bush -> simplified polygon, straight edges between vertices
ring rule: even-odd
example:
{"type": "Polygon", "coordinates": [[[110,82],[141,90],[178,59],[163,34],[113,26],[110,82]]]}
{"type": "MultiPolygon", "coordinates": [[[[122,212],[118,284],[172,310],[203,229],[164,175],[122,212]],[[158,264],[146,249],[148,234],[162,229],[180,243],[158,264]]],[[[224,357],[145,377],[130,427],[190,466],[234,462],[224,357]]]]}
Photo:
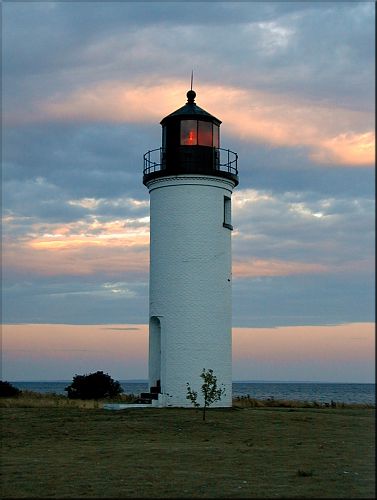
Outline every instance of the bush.
{"type": "Polygon", "coordinates": [[[67,393],[69,399],[81,399],[85,400],[92,399],[98,399],[113,398],[119,396],[123,391],[123,390],[118,381],[114,381],[108,374],[104,374],[101,370],[94,373],[86,375],[75,375],[72,383],[64,389],[67,393]]]}
{"type": "Polygon", "coordinates": [[[12,397],[17,396],[22,392],[17,388],[13,386],[13,385],[6,381],[0,381],[0,397],[12,397]]]}

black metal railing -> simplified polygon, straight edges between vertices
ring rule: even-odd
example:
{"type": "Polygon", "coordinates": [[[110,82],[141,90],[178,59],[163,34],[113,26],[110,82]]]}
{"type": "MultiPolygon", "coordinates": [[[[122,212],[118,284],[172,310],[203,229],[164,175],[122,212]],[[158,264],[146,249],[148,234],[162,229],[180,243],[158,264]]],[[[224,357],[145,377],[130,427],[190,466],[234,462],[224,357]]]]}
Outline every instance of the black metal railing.
{"type": "Polygon", "coordinates": [[[217,150],[219,154],[219,168],[221,171],[225,171],[234,175],[238,175],[237,163],[238,161],[238,154],[228,149],[219,148],[215,148],[216,152],[217,150]],[[221,161],[224,156],[226,160],[223,164],[221,161]]]}
{"type": "MultiPolygon", "coordinates": [[[[220,148],[213,148],[213,159],[211,167],[211,170],[216,171],[226,172],[233,175],[238,176],[237,161],[238,163],[238,154],[228,149],[220,148]]],[[[156,149],[147,151],[144,155],[144,165],[143,174],[144,176],[167,169],[166,160],[166,149],[161,147],[156,149]]],[[[193,163],[196,164],[195,159],[192,159],[193,163]]],[[[192,151],[194,154],[194,145],[192,151]]],[[[198,157],[198,162],[200,161],[198,157]]]]}
{"type": "Polygon", "coordinates": [[[166,168],[165,161],[165,148],[160,147],[156,149],[147,151],[143,156],[144,160],[144,164],[143,175],[147,175],[164,169],[166,168]]]}

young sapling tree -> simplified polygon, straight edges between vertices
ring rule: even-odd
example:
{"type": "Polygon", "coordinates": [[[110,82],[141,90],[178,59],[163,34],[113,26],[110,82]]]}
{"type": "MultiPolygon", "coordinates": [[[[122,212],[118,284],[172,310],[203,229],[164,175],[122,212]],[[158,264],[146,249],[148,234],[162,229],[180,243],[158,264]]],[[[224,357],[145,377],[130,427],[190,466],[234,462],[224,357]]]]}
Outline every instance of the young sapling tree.
{"type": "MultiPolygon", "coordinates": [[[[214,374],[212,369],[206,370],[204,367],[200,376],[203,380],[203,383],[201,387],[201,392],[203,396],[203,419],[205,422],[206,414],[206,408],[212,404],[216,402],[221,400],[222,396],[225,395],[225,388],[222,383],[220,388],[217,384],[217,378],[214,374]]],[[[190,400],[193,405],[197,408],[201,406],[197,401],[198,393],[192,389],[187,382],[187,394],[186,399],[190,400]]]]}

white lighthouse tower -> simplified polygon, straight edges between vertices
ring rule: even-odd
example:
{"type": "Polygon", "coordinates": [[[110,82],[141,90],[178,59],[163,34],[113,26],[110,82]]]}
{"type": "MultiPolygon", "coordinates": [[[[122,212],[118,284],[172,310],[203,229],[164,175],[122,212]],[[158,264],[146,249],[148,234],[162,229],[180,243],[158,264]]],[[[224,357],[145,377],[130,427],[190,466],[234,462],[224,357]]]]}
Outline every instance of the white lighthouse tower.
{"type": "Polygon", "coordinates": [[[231,305],[231,236],[232,232],[231,209],[231,198],[234,187],[238,184],[237,154],[220,148],[220,127],[221,121],[196,105],[194,90],[187,91],[187,104],[162,119],[162,147],[144,154],[143,182],[150,192],[150,290],[149,335],[149,392],[140,396],[146,400],[150,399],[156,406],[192,406],[187,397],[187,383],[198,392],[198,403],[201,396],[200,387],[203,382],[200,376],[204,368],[213,370],[219,384],[225,385],[225,394],[215,406],[231,406],[232,402],[231,305]]]}

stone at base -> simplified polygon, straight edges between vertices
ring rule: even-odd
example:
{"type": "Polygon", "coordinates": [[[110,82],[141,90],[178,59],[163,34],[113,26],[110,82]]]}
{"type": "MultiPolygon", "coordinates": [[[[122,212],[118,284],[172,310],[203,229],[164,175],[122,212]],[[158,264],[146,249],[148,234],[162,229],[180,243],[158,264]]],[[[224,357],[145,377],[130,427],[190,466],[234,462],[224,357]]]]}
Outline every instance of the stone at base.
{"type": "Polygon", "coordinates": [[[103,409],[112,410],[122,410],[126,409],[145,408],[149,408],[152,406],[149,404],[121,404],[113,403],[103,404],[103,409]]]}

